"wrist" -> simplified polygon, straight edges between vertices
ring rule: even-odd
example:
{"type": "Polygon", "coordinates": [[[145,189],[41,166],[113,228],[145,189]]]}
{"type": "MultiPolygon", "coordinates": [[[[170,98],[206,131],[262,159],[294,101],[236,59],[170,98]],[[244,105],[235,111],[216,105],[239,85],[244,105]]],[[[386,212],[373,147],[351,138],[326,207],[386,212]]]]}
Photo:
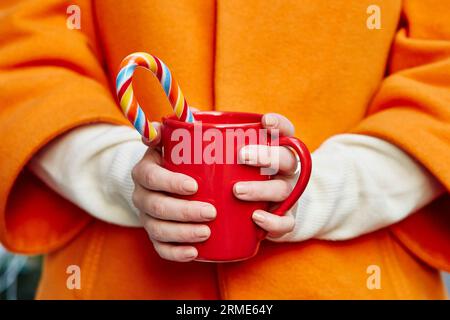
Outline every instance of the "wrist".
{"type": "Polygon", "coordinates": [[[122,143],[115,148],[110,167],[108,173],[106,173],[107,179],[105,186],[107,188],[106,193],[116,201],[120,201],[123,207],[126,207],[129,211],[133,213],[133,216],[130,215],[130,223],[136,224],[140,224],[138,219],[139,212],[134,205],[132,200],[132,196],[135,186],[131,174],[133,167],[141,160],[147,149],[147,148],[141,141],[128,141],[130,142],[122,143]]]}

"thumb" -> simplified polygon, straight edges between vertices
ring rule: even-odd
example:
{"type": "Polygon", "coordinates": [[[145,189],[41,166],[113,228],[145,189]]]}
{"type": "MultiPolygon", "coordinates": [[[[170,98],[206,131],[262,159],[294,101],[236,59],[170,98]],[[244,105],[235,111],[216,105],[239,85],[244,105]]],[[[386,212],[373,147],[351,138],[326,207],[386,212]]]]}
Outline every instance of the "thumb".
{"type": "Polygon", "coordinates": [[[157,132],[157,134],[155,138],[151,141],[144,137],[142,137],[142,142],[146,145],[152,148],[158,147],[160,145],[161,139],[161,123],[157,122],[152,122],[151,124],[153,125],[157,132]]]}

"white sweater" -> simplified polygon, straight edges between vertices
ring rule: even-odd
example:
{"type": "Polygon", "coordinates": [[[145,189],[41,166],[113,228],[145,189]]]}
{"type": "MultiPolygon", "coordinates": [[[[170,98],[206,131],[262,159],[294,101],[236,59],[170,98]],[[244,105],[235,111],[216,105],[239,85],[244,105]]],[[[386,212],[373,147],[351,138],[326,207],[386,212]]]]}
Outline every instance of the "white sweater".
{"type": "MultiPolygon", "coordinates": [[[[433,200],[445,190],[425,169],[397,147],[380,139],[362,135],[342,134],[330,138],[317,150],[312,154],[313,168],[310,182],[304,194],[288,214],[294,215],[297,222],[294,231],[274,241],[300,241],[312,238],[335,240],[349,239],[390,225],[401,220],[433,200]]],[[[134,187],[131,177],[131,169],[142,157],[147,147],[143,145],[137,132],[129,127],[104,124],[95,124],[75,129],[49,144],[34,157],[29,165],[32,171],[54,190],[92,215],[97,218],[118,225],[140,227],[136,208],[132,205],[131,197],[134,187]]]]}

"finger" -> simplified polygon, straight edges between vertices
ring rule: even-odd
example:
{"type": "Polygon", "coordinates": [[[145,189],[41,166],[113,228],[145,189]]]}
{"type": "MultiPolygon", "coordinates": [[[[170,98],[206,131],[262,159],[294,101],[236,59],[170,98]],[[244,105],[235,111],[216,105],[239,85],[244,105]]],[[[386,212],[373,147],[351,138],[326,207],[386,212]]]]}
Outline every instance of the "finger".
{"type": "Polygon", "coordinates": [[[255,223],[263,229],[267,231],[269,236],[273,238],[281,237],[285,234],[290,232],[294,230],[295,224],[295,219],[290,215],[278,216],[266,211],[260,210],[256,210],[253,214],[252,218],[255,223]]]}
{"type": "Polygon", "coordinates": [[[132,172],[133,180],[138,184],[147,189],[157,191],[163,191],[183,195],[194,194],[198,188],[197,182],[192,178],[184,174],[173,172],[164,168],[150,160],[149,161],[145,155],[144,159],[135,166],[132,172]]]}
{"type": "Polygon", "coordinates": [[[133,194],[133,203],[140,211],[159,219],[186,222],[195,222],[210,221],[216,217],[216,210],[214,206],[205,202],[184,200],[175,198],[159,192],[155,192],[147,190],[139,186],[137,186],[133,194]]]}
{"type": "Polygon", "coordinates": [[[288,197],[292,190],[291,185],[287,181],[276,179],[277,180],[259,181],[255,181],[239,182],[234,185],[233,190],[235,196],[239,199],[247,201],[270,201],[277,202],[284,201],[288,197]]]}
{"type": "Polygon", "coordinates": [[[181,262],[188,262],[193,260],[197,257],[198,253],[197,249],[195,247],[189,246],[176,245],[165,243],[160,242],[152,240],[155,250],[161,258],[172,261],[181,262]]]}
{"type": "Polygon", "coordinates": [[[161,141],[161,124],[158,122],[152,122],[151,124],[154,126],[157,132],[157,136],[151,141],[144,137],[142,137],[142,139],[143,143],[150,147],[155,147],[159,145],[161,141]]]}
{"type": "Polygon", "coordinates": [[[295,222],[294,218],[290,215],[281,216],[275,215],[265,211],[261,210],[256,210],[253,214],[252,218],[255,223],[263,229],[267,231],[270,237],[275,238],[280,237],[287,233],[291,232],[295,226],[295,222]]]}
{"type": "Polygon", "coordinates": [[[278,129],[280,134],[280,135],[287,136],[293,136],[295,131],[294,126],[291,121],[284,116],[281,115],[276,113],[268,113],[263,116],[262,121],[263,127],[268,129],[270,130],[274,129],[278,129]]]}
{"type": "Polygon", "coordinates": [[[193,243],[205,241],[210,237],[210,230],[208,226],[199,224],[192,224],[175,222],[156,219],[148,215],[141,214],[141,220],[145,228],[151,239],[162,242],[170,242],[193,243]]]}
{"type": "Polygon", "coordinates": [[[298,160],[293,152],[289,149],[285,147],[279,146],[253,145],[248,145],[241,148],[239,154],[239,159],[242,163],[253,166],[270,168],[277,169],[274,171],[278,172],[278,170],[285,175],[291,175],[296,171],[298,164],[298,160]]]}

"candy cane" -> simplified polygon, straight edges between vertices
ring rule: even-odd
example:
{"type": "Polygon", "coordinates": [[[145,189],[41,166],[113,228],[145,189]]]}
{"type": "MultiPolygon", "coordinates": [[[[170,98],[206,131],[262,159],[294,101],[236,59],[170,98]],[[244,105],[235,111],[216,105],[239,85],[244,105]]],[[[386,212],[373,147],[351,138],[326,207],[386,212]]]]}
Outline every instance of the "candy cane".
{"type": "Polygon", "coordinates": [[[116,79],[116,89],[118,98],[123,112],[129,120],[143,137],[151,141],[157,136],[157,130],[148,119],[143,111],[134,95],[132,84],[132,80],[136,67],[140,66],[151,71],[159,80],[173,108],[176,115],[181,121],[190,122],[194,122],[194,117],[180,88],[167,66],[158,58],[147,53],[142,52],[138,52],[129,55],[122,61],[119,72],[116,79]]]}

